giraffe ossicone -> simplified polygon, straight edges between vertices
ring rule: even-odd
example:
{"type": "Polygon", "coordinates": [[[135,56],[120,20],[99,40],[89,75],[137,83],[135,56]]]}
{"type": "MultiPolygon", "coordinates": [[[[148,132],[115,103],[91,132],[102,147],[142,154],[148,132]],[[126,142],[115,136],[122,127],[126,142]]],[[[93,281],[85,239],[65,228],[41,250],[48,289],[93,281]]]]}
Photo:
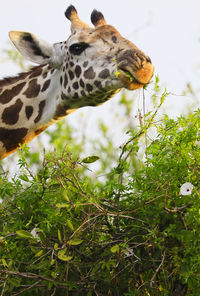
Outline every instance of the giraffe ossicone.
{"type": "Polygon", "coordinates": [[[94,27],[91,27],[83,22],[78,16],[76,9],[71,4],[66,11],[65,15],[71,22],[71,34],[67,40],[63,42],[52,44],[42,40],[32,33],[26,32],[11,31],[9,35],[12,41],[21,54],[27,59],[39,65],[32,68],[29,72],[21,73],[17,76],[0,80],[0,159],[2,159],[17,149],[19,145],[28,142],[58,120],[79,108],[86,106],[97,106],[107,101],[122,88],[133,90],[140,88],[149,83],[153,75],[154,69],[149,57],[140,50],[132,43],[120,35],[120,33],[112,26],[107,24],[102,13],[94,10],[91,15],[91,20],[94,27]]]}

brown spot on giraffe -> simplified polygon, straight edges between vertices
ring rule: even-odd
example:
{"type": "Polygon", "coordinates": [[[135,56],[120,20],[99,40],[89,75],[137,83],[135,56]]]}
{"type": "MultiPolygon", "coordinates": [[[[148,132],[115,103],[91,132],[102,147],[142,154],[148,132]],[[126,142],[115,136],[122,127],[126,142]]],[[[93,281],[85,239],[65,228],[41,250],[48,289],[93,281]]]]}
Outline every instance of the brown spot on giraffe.
{"type": "Polygon", "coordinates": [[[79,86],[78,82],[74,82],[73,85],[72,85],[75,90],[76,90],[80,87],[79,86]]]}
{"type": "Polygon", "coordinates": [[[74,78],[74,74],[70,69],[69,74],[70,80],[73,80],[74,78]]]}
{"type": "Polygon", "coordinates": [[[114,36],[112,36],[112,40],[116,45],[117,41],[117,38],[114,34],[114,36]]]}
{"type": "Polygon", "coordinates": [[[12,88],[10,89],[6,89],[0,96],[0,103],[3,104],[7,104],[9,102],[15,97],[19,94],[25,85],[27,83],[23,82],[19,84],[18,84],[12,88]]]}
{"type": "Polygon", "coordinates": [[[76,91],[73,96],[73,99],[78,99],[79,97],[78,93],[76,91]]]}
{"type": "Polygon", "coordinates": [[[45,82],[41,90],[41,92],[47,91],[46,90],[49,88],[51,81],[50,79],[46,81],[45,82]]]}
{"type": "Polygon", "coordinates": [[[82,71],[80,66],[78,64],[75,68],[75,73],[77,78],[79,78],[81,74],[82,71]]]}
{"type": "Polygon", "coordinates": [[[46,76],[47,78],[48,72],[44,72],[42,76],[45,80],[46,76]]]}
{"type": "Polygon", "coordinates": [[[37,116],[34,121],[35,123],[39,122],[42,116],[44,108],[46,104],[46,101],[44,100],[40,102],[39,107],[39,112],[37,116]]]}
{"type": "Polygon", "coordinates": [[[86,60],[83,64],[83,67],[86,68],[88,66],[89,62],[87,61],[86,60]]]}
{"type": "Polygon", "coordinates": [[[95,73],[93,69],[93,67],[89,67],[84,73],[84,77],[87,79],[94,79],[96,74],[95,73]]]}
{"type": "Polygon", "coordinates": [[[94,83],[97,88],[101,90],[103,89],[102,85],[100,81],[96,80],[94,83]]]}
{"type": "Polygon", "coordinates": [[[7,152],[14,150],[20,145],[18,144],[23,144],[24,140],[23,140],[27,133],[28,129],[26,128],[10,129],[4,128],[0,128],[0,140],[3,144],[7,152]]]}
{"type": "Polygon", "coordinates": [[[56,111],[54,115],[54,119],[56,119],[66,116],[67,112],[67,109],[70,109],[70,106],[66,106],[66,105],[64,106],[58,105],[56,109],[56,111]]]}
{"type": "Polygon", "coordinates": [[[30,78],[34,78],[40,76],[42,73],[42,66],[37,66],[39,67],[36,67],[34,72],[32,72],[32,75],[31,73],[30,78]]]}
{"type": "Polygon", "coordinates": [[[2,116],[2,120],[5,124],[12,125],[16,124],[19,118],[19,114],[22,108],[23,104],[21,100],[20,99],[16,99],[18,100],[12,105],[8,107],[3,111],[2,116]]]}
{"type": "Polygon", "coordinates": [[[80,81],[80,85],[83,89],[85,86],[85,84],[83,80],[81,78],[80,81]]]}
{"type": "Polygon", "coordinates": [[[66,73],[65,72],[64,81],[64,88],[66,88],[68,83],[68,77],[66,73]]]}
{"type": "Polygon", "coordinates": [[[87,91],[90,92],[94,89],[93,88],[91,84],[86,84],[87,91]]]}
{"type": "Polygon", "coordinates": [[[30,120],[28,119],[32,116],[33,112],[34,111],[32,106],[26,106],[25,111],[27,119],[30,120]]]}
{"type": "Polygon", "coordinates": [[[84,90],[81,90],[81,96],[84,97],[86,96],[86,94],[84,90]]]}
{"type": "Polygon", "coordinates": [[[40,91],[40,85],[37,84],[37,79],[34,79],[30,81],[27,89],[23,94],[28,98],[33,98],[37,97],[40,91]]]}
{"type": "Polygon", "coordinates": [[[106,69],[102,70],[99,74],[99,77],[102,79],[107,79],[105,78],[109,77],[110,74],[108,69],[106,69]]]}
{"type": "Polygon", "coordinates": [[[61,98],[62,100],[66,100],[66,102],[69,98],[62,92],[61,94],[61,98]]]}

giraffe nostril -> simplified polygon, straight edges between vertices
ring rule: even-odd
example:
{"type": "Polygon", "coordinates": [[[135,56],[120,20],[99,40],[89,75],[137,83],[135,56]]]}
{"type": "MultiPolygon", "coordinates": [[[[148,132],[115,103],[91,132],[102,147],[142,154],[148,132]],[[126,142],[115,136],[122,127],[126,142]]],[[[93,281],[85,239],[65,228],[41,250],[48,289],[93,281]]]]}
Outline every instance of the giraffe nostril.
{"type": "Polygon", "coordinates": [[[149,56],[148,57],[147,55],[146,60],[148,63],[152,63],[152,62],[149,56]]]}

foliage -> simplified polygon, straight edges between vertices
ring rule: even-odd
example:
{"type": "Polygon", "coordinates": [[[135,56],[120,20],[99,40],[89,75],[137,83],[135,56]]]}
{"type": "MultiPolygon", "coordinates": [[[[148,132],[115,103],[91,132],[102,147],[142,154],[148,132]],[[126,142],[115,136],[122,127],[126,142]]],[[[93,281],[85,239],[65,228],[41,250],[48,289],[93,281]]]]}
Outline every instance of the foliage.
{"type": "MultiPolygon", "coordinates": [[[[126,133],[126,143],[119,148],[119,141],[115,144],[110,130],[103,120],[99,122],[98,137],[91,139],[68,121],[59,122],[54,128],[46,132],[45,138],[55,150],[42,153],[44,137],[37,137],[36,150],[32,151],[25,145],[19,151],[18,165],[14,175],[5,172],[13,161],[13,156],[1,162],[0,185],[0,296],[19,295],[84,296],[103,295],[118,296],[196,295],[200,288],[199,272],[200,268],[200,237],[199,233],[200,221],[199,182],[200,154],[199,150],[200,142],[200,110],[186,116],[181,116],[175,120],[159,115],[163,103],[168,93],[161,90],[157,76],[149,99],[152,103],[152,110],[145,115],[145,97],[143,93],[143,112],[138,111],[138,125],[132,113],[135,100],[123,92],[119,102],[120,112],[112,117],[112,132],[116,126],[119,131],[122,125],[126,133]],[[183,184],[190,184],[190,191],[182,195],[183,184]]],[[[78,126],[84,126],[84,121],[80,116],[78,126]]],[[[9,56],[13,57],[13,52],[9,51],[9,56]]]]}
{"type": "MultiPolygon", "coordinates": [[[[41,162],[35,155],[31,156],[27,147],[22,147],[18,164],[19,170],[18,175],[10,178],[2,171],[0,178],[0,194],[2,201],[0,205],[0,279],[1,295],[115,295],[133,296],[140,295],[195,295],[200,289],[199,271],[200,267],[200,238],[199,231],[200,223],[199,182],[200,154],[199,150],[200,136],[199,132],[200,114],[199,110],[190,115],[173,120],[165,116],[159,121],[154,120],[166,96],[166,90],[160,97],[160,101],[154,109],[142,118],[140,113],[140,126],[130,129],[128,133],[129,139],[119,150],[114,149],[107,135],[109,131],[104,127],[106,143],[98,145],[95,155],[89,155],[81,160],[80,156],[83,150],[82,142],[71,142],[71,146],[62,151],[62,136],[60,141],[54,136],[63,133],[62,124],[58,125],[52,135],[48,132],[52,142],[56,141],[57,152],[46,154],[41,162]],[[194,188],[191,195],[180,195],[180,186],[187,182],[193,183],[194,188]],[[155,140],[148,140],[152,133],[152,127],[158,131],[155,140]],[[112,152],[111,161],[105,161],[106,150],[112,152]],[[90,170],[92,164],[98,174],[96,178],[90,170]],[[37,166],[37,171],[32,169],[33,164],[37,166]],[[95,168],[99,162],[101,168],[95,168]],[[143,148],[144,154],[140,153],[143,148]]],[[[129,105],[124,94],[123,103],[129,111],[129,105]]],[[[74,131],[68,128],[67,134],[74,131]]]]}

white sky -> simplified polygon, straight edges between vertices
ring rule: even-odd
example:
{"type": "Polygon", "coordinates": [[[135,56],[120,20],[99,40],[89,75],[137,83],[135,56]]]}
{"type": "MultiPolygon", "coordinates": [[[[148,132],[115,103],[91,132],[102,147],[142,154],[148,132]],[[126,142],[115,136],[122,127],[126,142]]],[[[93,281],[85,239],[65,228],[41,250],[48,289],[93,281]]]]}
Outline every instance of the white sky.
{"type": "MultiPolygon", "coordinates": [[[[159,75],[161,83],[166,86],[168,90],[175,94],[180,95],[185,87],[187,82],[192,82],[194,89],[200,88],[200,0],[139,0],[141,1],[129,0],[120,1],[112,0],[85,0],[81,1],[75,0],[68,1],[64,0],[9,0],[1,1],[0,18],[1,35],[0,33],[0,49],[8,47],[7,43],[8,39],[8,31],[15,30],[30,31],[45,40],[52,43],[66,40],[70,32],[70,23],[64,16],[64,12],[71,3],[77,8],[79,15],[84,21],[90,23],[90,14],[94,8],[102,11],[108,23],[114,25],[124,37],[128,38],[142,50],[150,56],[155,67],[155,73],[159,75]]],[[[173,110],[173,114],[179,114],[183,111],[185,104],[193,102],[189,96],[184,97],[180,96],[171,96],[168,100],[167,106],[173,110]]],[[[19,70],[11,63],[0,64],[0,78],[9,75],[13,75],[19,70]]],[[[95,110],[90,112],[91,116],[101,116],[103,110],[104,117],[113,100],[95,110]]],[[[199,103],[197,100],[195,108],[199,108],[199,103]]],[[[75,116],[74,113],[67,118],[75,116]]]]}

